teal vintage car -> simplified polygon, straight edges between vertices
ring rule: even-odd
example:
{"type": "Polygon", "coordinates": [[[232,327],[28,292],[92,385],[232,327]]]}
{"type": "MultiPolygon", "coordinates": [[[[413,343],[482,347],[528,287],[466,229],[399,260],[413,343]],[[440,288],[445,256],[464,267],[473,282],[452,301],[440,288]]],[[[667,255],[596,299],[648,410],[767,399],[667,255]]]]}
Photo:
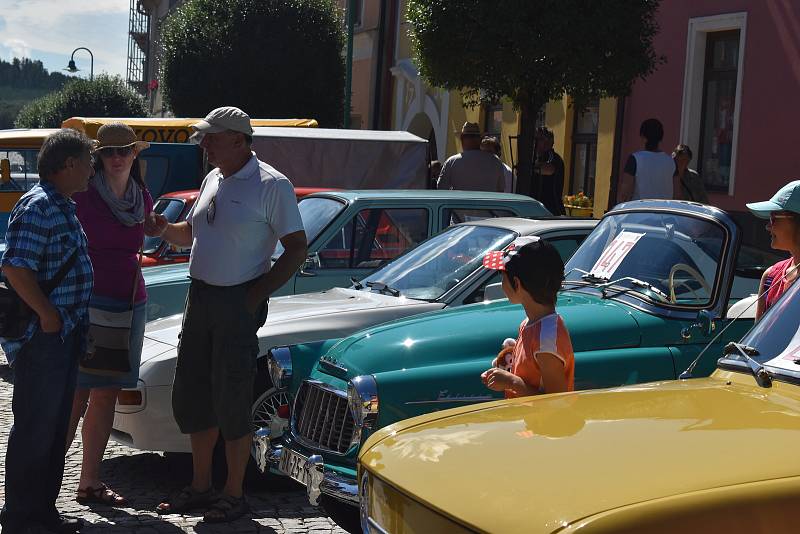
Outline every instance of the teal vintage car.
{"type": "MultiPolygon", "coordinates": [[[[334,191],[315,193],[302,198],[298,204],[309,244],[306,264],[272,296],[313,292],[338,287],[350,287],[353,278],[361,279],[424,240],[453,224],[480,219],[498,217],[545,217],[551,215],[540,202],[524,195],[475,191],[406,190],[364,190],[360,191],[334,191]]],[[[148,321],[182,312],[188,285],[188,264],[148,267],[143,271],[148,292],[148,321]]],[[[275,257],[283,252],[279,243],[275,257]]]]}
{"type": "MultiPolygon", "coordinates": [[[[733,220],[720,209],[682,201],[636,201],[619,205],[603,218],[566,264],[566,279],[556,305],[570,332],[576,359],[575,389],[599,388],[676,378],[707,344],[717,353],[727,341],[739,339],[752,324],[752,318],[733,322],[725,315],[730,305],[757,290],[760,266],[740,264],[740,230],[733,220]]],[[[505,338],[515,337],[525,312],[505,299],[425,314],[366,329],[339,341],[288,347],[291,354],[304,358],[317,349],[320,359],[308,378],[293,377],[292,389],[296,398],[285,446],[268,448],[264,462],[305,485],[311,503],[321,503],[332,517],[345,523],[356,516],[357,497],[355,480],[357,454],[365,439],[375,430],[400,420],[429,412],[495,399],[500,395],[485,388],[480,379],[505,338]]],[[[695,376],[708,375],[714,368],[713,359],[707,357],[695,371],[695,376]]]]}

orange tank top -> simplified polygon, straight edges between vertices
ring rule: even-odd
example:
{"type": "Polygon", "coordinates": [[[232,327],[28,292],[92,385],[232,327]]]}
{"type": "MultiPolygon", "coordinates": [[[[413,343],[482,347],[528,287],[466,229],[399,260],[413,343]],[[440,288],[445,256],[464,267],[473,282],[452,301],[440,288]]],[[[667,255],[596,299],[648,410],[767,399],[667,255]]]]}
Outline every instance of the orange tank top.
{"type": "MultiPolygon", "coordinates": [[[[564,363],[564,371],[569,391],[574,391],[574,355],[569,333],[561,317],[554,313],[541,318],[534,323],[528,324],[528,319],[523,320],[520,326],[517,341],[514,349],[511,372],[520,377],[530,386],[541,389],[542,385],[541,370],[536,355],[543,352],[553,354],[564,363]]],[[[512,398],[520,396],[510,390],[506,390],[505,394],[506,398],[512,398]]]]}

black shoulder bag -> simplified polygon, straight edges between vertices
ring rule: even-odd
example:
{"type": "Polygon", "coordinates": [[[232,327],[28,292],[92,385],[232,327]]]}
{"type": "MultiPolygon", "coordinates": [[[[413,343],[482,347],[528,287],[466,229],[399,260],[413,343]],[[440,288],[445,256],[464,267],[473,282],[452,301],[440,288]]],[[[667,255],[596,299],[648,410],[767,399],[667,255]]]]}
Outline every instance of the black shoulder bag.
{"type": "MultiPolygon", "coordinates": [[[[12,287],[4,282],[0,282],[0,337],[10,339],[21,338],[25,334],[34,312],[15,291],[12,287]]],[[[51,280],[40,284],[43,293],[47,296],[59,285],[75,263],[79,249],[76,248],[64,264],[60,268],[51,280]]]]}

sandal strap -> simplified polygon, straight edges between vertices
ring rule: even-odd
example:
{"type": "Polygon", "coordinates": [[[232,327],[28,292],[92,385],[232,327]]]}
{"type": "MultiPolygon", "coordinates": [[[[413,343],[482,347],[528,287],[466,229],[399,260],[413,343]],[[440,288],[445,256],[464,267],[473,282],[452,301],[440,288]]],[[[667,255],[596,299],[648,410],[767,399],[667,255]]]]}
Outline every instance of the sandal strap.
{"type": "Polygon", "coordinates": [[[248,510],[247,502],[245,496],[237,497],[221,494],[209,508],[205,515],[206,520],[226,522],[243,516],[248,510]]]}
{"type": "Polygon", "coordinates": [[[173,494],[164,502],[168,507],[169,510],[181,510],[196,503],[201,503],[212,498],[214,494],[214,490],[213,487],[205,491],[197,491],[189,485],[185,487],[173,494]]]}
{"type": "Polygon", "coordinates": [[[245,503],[244,496],[238,498],[228,495],[223,494],[214,502],[210,508],[215,510],[226,511],[230,510],[245,503]]]}
{"type": "Polygon", "coordinates": [[[109,487],[106,483],[102,483],[96,487],[78,488],[77,493],[77,498],[81,500],[85,500],[109,504],[120,504],[126,502],[126,499],[109,487]]]}

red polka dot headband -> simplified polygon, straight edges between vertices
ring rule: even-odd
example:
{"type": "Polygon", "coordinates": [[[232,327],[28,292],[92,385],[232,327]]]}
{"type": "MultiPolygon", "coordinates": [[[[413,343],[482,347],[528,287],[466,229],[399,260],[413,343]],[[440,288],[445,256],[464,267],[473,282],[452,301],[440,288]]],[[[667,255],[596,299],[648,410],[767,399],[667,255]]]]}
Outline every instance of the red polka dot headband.
{"type": "Polygon", "coordinates": [[[505,265],[518,253],[520,249],[526,245],[540,240],[540,236],[523,236],[517,238],[503,250],[488,252],[483,259],[483,267],[489,269],[503,271],[505,270],[505,265]]]}

